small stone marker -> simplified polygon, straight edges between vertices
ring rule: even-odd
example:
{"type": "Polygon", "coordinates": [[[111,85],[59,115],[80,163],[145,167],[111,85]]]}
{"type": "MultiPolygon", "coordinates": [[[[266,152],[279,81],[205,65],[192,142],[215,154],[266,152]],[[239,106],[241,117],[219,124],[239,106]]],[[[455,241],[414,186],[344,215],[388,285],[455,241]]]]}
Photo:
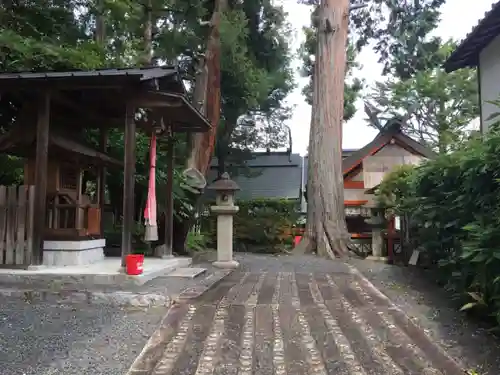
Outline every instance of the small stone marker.
{"type": "Polygon", "coordinates": [[[414,250],[409,261],[409,265],[417,266],[415,265],[417,265],[420,252],[419,250],[414,250]]]}
{"type": "Polygon", "coordinates": [[[190,268],[179,268],[175,270],[167,275],[169,277],[173,277],[192,278],[190,279],[197,277],[197,276],[206,272],[206,268],[194,268],[188,267],[190,268]]]}

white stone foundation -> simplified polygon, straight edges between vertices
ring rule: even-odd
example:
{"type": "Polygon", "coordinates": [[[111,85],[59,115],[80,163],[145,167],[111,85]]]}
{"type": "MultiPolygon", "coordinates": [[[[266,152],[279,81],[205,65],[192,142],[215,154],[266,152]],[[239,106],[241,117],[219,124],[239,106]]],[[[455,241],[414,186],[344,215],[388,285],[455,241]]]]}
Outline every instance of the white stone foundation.
{"type": "Polygon", "coordinates": [[[66,241],[44,241],[43,262],[45,266],[59,267],[64,266],[69,266],[88,265],[104,260],[104,249],[106,241],[105,239],[96,239],[98,240],[66,241]]]}

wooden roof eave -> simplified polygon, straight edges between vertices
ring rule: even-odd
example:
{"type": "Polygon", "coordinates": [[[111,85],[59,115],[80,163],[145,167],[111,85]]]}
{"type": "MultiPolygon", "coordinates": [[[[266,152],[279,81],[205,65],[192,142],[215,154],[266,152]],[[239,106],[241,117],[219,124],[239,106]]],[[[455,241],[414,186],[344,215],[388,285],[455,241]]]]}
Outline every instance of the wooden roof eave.
{"type": "Polygon", "coordinates": [[[436,157],[436,154],[430,149],[401,132],[402,131],[394,130],[380,133],[368,144],[366,146],[355,152],[343,160],[343,172],[344,178],[358,168],[366,157],[373,155],[376,153],[391,141],[391,139],[395,139],[399,143],[410,148],[413,152],[422,156],[428,159],[432,159],[436,157]]]}
{"type": "Polygon", "coordinates": [[[187,100],[185,96],[177,93],[154,91],[149,90],[141,93],[133,99],[131,104],[137,107],[159,111],[167,120],[172,122],[174,126],[174,131],[203,132],[209,131],[212,127],[208,120],[187,100]],[[183,116],[175,116],[175,112],[181,111],[180,110],[190,115],[184,119],[183,116]]]}
{"type": "Polygon", "coordinates": [[[164,67],[122,68],[110,68],[91,70],[59,71],[26,72],[12,72],[0,73],[0,91],[17,91],[35,87],[38,89],[54,89],[75,90],[93,88],[101,88],[103,89],[112,87],[121,88],[127,85],[156,80],[173,84],[176,90],[183,92],[183,88],[178,69],[174,67],[162,66],[164,67]]]}
{"type": "Polygon", "coordinates": [[[405,146],[409,147],[414,153],[419,154],[424,157],[428,159],[433,159],[437,157],[437,154],[429,148],[420,143],[416,141],[412,138],[402,133],[394,134],[394,138],[405,146]]]}
{"type": "MultiPolygon", "coordinates": [[[[105,164],[111,166],[115,166],[122,167],[124,163],[102,152],[96,150],[91,147],[78,142],[56,134],[49,134],[49,146],[55,146],[69,153],[85,156],[93,160],[99,161],[99,164],[105,164]]],[[[35,133],[23,131],[24,129],[20,127],[14,127],[12,130],[0,137],[0,152],[7,153],[13,153],[17,156],[22,157],[26,157],[30,149],[28,146],[32,144],[35,140],[35,133]]]]}
{"type": "Polygon", "coordinates": [[[358,167],[366,157],[374,154],[390,141],[393,135],[392,131],[385,133],[380,133],[369,143],[362,148],[353,153],[342,161],[343,171],[344,177],[358,167]]]}
{"type": "Polygon", "coordinates": [[[500,34],[500,2],[497,1],[492,7],[466,37],[462,41],[443,64],[444,69],[447,73],[466,67],[477,67],[479,62],[479,54],[487,46],[500,34]]]}
{"type": "Polygon", "coordinates": [[[67,138],[63,137],[59,135],[52,134],[48,136],[50,144],[70,152],[88,157],[88,158],[98,160],[104,164],[112,166],[123,167],[124,163],[104,153],[94,149],[91,147],[67,138]]]}

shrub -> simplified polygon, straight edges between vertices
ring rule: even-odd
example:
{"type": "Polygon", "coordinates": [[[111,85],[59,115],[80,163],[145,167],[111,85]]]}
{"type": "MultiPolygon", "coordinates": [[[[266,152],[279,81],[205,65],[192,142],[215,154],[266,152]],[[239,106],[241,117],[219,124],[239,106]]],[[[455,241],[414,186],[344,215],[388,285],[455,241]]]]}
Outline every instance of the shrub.
{"type": "MultiPolygon", "coordinates": [[[[267,253],[273,253],[282,251],[284,247],[290,246],[292,243],[293,229],[299,217],[298,208],[298,203],[294,201],[282,199],[258,199],[260,200],[238,201],[239,211],[234,217],[234,241],[236,250],[251,251],[267,253]]],[[[211,241],[213,245],[216,241],[216,230],[215,217],[211,216],[202,222],[202,230],[211,241]]]]}
{"type": "Polygon", "coordinates": [[[192,231],[190,231],[187,236],[186,239],[186,247],[188,251],[192,253],[202,251],[207,249],[208,242],[209,242],[205,235],[203,233],[199,233],[192,231]]]}
{"type": "Polygon", "coordinates": [[[381,184],[377,192],[377,200],[382,204],[387,204],[398,213],[405,213],[410,216],[412,239],[439,271],[438,275],[455,297],[467,303],[463,306],[463,310],[475,307],[485,308],[494,315],[500,326],[500,246],[500,166],[500,131],[498,126],[494,126],[483,139],[473,139],[455,152],[441,155],[419,167],[399,169],[388,175],[381,184]]]}

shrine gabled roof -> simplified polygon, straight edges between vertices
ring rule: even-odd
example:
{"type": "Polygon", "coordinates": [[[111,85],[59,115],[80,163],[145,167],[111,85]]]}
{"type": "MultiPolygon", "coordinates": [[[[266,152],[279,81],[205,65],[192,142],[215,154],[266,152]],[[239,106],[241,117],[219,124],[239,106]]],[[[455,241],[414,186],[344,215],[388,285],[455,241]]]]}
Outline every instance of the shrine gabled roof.
{"type": "Polygon", "coordinates": [[[491,10],[485,14],[484,18],[481,20],[463,40],[443,65],[447,73],[466,67],[477,67],[479,63],[479,55],[483,49],[487,47],[500,33],[500,0],[493,5],[491,10]]]}
{"type": "Polygon", "coordinates": [[[369,143],[362,148],[354,152],[342,161],[343,173],[345,176],[359,166],[360,166],[365,158],[373,155],[393,139],[406,146],[414,152],[428,158],[433,158],[437,155],[432,150],[403,133],[399,125],[395,124],[396,126],[390,126],[383,130],[369,143]]]}

